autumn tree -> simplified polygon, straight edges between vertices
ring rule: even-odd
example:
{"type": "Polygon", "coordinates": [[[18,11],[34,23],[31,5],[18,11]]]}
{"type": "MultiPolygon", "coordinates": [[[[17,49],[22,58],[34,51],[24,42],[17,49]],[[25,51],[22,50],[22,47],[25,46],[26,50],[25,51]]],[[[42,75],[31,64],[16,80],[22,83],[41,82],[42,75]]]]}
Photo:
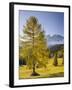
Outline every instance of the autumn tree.
{"type": "Polygon", "coordinates": [[[58,65],[57,54],[57,52],[55,52],[54,60],[53,65],[56,66],[58,65]]]}
{"type": "MultiPolygon", "coordinates": [[[[45,67],[46,67],[46,63],[48,62],[46,62],[48,58],[46,57],[48,56],[46,50],[47,49],[45,35],[44,36],[44,31],[41,26],[41,24],[39,24],[38,19],[36,17],[33,16],[29,17],[29,18],[26,23],[26,24],[23,29],[23,33],[27,35],[28,39],[29,39],[28,43],[29,44],[24,43],[24,48],[25,50],[24,54],[26,55],[27,59],[28,63],[27,61],[28,65],[32,65],[32,68],[33,70],[31,75],[35,76],[36,75],[40,75],[36,72],[35,67],[36,69],[36,63],[38,63],[44,66],[45,67]],[[26,47],[25,45],[26,44],[26,47]],[[27,46],[28,45],[28,48],[27,46]]],[[[23,36],[22,38],[24,38],[23,36]]]]}

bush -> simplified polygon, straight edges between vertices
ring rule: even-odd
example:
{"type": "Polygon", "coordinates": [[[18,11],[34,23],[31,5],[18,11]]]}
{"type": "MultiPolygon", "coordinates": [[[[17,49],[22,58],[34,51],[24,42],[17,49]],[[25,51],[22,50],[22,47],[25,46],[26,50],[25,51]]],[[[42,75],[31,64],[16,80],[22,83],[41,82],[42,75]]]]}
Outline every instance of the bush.
{"type": "Polygon", "coordinates": [[[19,60],[19,66],[26,65],[26,60],[21,58],[19,60]]]}

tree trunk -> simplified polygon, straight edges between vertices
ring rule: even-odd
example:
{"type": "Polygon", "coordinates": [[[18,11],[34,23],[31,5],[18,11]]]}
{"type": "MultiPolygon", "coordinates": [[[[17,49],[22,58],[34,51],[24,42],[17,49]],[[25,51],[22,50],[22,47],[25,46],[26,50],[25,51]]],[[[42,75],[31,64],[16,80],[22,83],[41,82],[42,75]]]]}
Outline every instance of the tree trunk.
{"type": "Polygon", "coordinates": [[[35,63],[33,59],[33,73],[35,73],[35,63]]]}
{"type": "MultiPolygon", "coordinates": [[[[33,59],[33,73],[35,73],[35,63],[33,59]]],[[[34,31],[33,33],[33,50],[34,48],[34,31]]]]}
{"type": "MultiPolygon", "coordinates": [[[[39,74],[35,71],[35,60],[33,59],[33,68],[32,67],[33,70],[31,76],[38,76],[39,74]]],[[[33,43],[32,44],[33,44],[33,49],[34,49],[34,32],[33,32],[33,43]]],[[[33,30],[34,31],[34,30],[33,30]]]]}
{"type": "MultiPolygon", "coordinates": [[[[33,70],[31,75],[34,76],[38,76],[40,74],[36,73],[35,68],[35,61],[33,59],[33,69],[32,67],[33,70]]],[[[32,42],[33,46],[33,50],[34,48],[34,31],[33,34],[33,44],[32,42]]]]}

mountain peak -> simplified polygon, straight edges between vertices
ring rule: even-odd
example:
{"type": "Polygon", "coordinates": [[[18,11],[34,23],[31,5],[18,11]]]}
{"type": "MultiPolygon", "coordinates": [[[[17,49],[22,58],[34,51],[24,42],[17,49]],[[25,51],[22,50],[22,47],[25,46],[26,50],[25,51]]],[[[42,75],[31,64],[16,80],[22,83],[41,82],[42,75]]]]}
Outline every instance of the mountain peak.
{"type": "Polygon", "coordinates": [[[52,35],[47,35],[47,37],[48,41],[52,41],[50,40],[55,41],[59,41],[64,39],[64,37],[60,35],[55,34],[55,35],[50,36],[52,35]]]}
{"type": "Polygon", "coordinates": [[[55,44],[53,45],[58,44],[63,44],[64,42],[64,37],[60,35],[56,34],[54,35],[50,36],[52,35],[47,35],[47,39],[48,45],[50,45],[53,44],[51,45],[55,44]]]}

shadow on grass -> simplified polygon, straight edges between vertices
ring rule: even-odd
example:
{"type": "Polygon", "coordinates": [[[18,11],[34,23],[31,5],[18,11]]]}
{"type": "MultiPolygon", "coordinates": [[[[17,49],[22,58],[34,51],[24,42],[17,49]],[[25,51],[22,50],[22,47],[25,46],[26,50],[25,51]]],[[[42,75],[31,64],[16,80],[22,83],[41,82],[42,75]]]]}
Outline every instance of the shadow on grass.
{"type": "Polygon", "coordinates": [[[58,72],[60,73],[56,73],[47,75],[41,76],[42,75],[36,76],[31,76],[27,78],[18,78],[21,79],[31,79],[44,78],[53,78],[60,77],[64,77],[64,72],[58,72]]]}
{"type": "Polygon", "coordinates": [[[65,66],[63,64],[61,65],[57,65],[60,67],[65,66]]]}
{"type": "Polygon", "coordinates": [[[64,77],[64,72],[60,72],[58,73],[51,74],[47,77],[51,78],[54,77],[64,77]]]}

